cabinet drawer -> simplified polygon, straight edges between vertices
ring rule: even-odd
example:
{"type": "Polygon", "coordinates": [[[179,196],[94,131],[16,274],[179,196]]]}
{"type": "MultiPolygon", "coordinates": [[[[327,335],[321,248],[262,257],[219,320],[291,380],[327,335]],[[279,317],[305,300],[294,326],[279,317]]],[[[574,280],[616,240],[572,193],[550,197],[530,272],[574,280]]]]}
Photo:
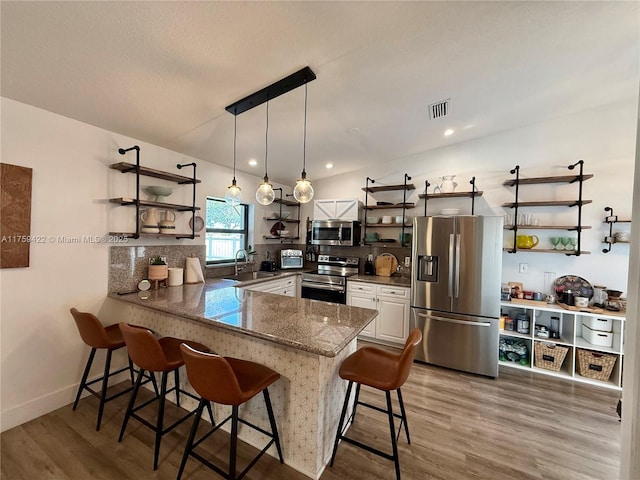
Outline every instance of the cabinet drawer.
{"type": "Polygon", "coordinates": [[[347,292],[361,292],[366,293],[375,294],[375,285],[371,284],[364,283],[358,282],[351,282],[347,281],[347,292]]]}
{"type": "Polygon", "coordinates": [[[294,276],[290,277],[286,277],[281,280],[282,283],[281,283],[283,287],[285,287],[294,286],[296,282],[296,277],[292,277],[294,276]]]}
{"type": "Polygon", "coordinates": [[[408,288],[404,287],[384,286],[378,286],[377,292],[378,296],[383,296],[390,297],[398,299],[409,299],[410,292],[408,288]]]}

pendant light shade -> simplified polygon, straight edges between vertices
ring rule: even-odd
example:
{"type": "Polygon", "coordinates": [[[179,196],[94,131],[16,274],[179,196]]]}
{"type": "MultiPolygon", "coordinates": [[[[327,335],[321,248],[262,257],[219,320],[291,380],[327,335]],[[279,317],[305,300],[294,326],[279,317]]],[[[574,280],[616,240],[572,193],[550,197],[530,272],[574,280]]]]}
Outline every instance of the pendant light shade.
{"type": "Polygon", "coordinates": [[[256,200],[263,205],[268,205],[272,204],[275,198],[275,194],[272,186],[269,182],[267,166],[268,164],[268,132],[269,118],[268,114],[269,110],[269,104],[267,100],[266,105],[266,121],[265,144],[265,175],[262,182],[259,186],[256,192],[256,200]]]}
{"type": "Polygon", "coordinates": [[[237,117],[238,116],[234,115],[234,143],[233,166],[233,178],[232,183],[229,187],[225,195],[225,202],[233,206],[236,206],[240,204],[242,200],[241,188],[237,186],[235,175],[236,165],[236,146],[237,124],[237,117]]]}
{"type": "Polygon", "coordinates": [[[314,190],[310,181],[306,177],[306,173],[305,169],[306,165],[306,141],[307,119],[307,83],[305,83],[305,95],[304,118],[303,152],[303,167],[300,179],[298,179],[294,188],[293,191],[294,198],[301,203],[307,203],[312,200],[314,194],[314,190]]]}

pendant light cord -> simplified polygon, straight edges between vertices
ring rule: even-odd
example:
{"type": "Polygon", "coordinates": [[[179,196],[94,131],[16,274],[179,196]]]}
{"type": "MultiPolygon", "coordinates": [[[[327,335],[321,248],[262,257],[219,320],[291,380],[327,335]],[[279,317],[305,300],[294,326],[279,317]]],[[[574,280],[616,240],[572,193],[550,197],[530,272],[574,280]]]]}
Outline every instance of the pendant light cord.
{"type": "Polygon", "coordinates": [[[268,163],[268,140],[269,118],[269,103],[267,100],[266,105],[266,119],[265,142],[265,174],[264,181],[268,183],[268,167],[267,169],[268,163]]]}
{"type": "Polygon", "coordinates": [[[307,84],[305,81],[305,96],[304,119],[304,126],[303,149],[303,166],[302,177],[306,177],[306,143],[307,121],[307,84]]]}
{"type": "Polygon", "coordinates": [[[237,126],[237,115],[234,115],[234,143],[233,148],[234,146],[233,155],[233,182],[232,182],[235,186],[236,182],[236,178],[235,176],[236,170],[236,148],[237,126]]]}

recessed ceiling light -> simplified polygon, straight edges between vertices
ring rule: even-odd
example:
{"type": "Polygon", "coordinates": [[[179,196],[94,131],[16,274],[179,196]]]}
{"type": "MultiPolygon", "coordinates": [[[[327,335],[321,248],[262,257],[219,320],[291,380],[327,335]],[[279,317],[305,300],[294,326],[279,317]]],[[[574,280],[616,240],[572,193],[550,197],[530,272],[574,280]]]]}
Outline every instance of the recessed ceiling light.
{"type": "Polygon", "coordinates": [[[447,129],[446,131],[445,129],[444,136],[450,136],[454,134],[454,130],[452,129],[447,129]]]}
{"type": "Polygon", "coordinates": [[[248,163],[249,163],[250,166],[257,166],[258,163],[257,160],[252,158],[253,159],[250,159],[248,163]]]}
{"type": "Polygon", "coordinates": [[[334,166],[334,164],[332,163],[328,163],[324,166],[328,169],[332,169],[334,166]]]}

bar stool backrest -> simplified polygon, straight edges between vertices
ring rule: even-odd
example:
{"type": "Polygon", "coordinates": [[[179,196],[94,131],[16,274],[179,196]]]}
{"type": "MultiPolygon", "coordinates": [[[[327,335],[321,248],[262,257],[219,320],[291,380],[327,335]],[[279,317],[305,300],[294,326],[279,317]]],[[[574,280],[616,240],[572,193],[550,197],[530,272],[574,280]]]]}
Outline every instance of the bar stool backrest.
{"type": "Polygon", "coordinates": [[[415,354],[415,350],[422,340],[422,334],[420,328],[414,328],[410,333],[406,340],[404,348],[400,356],[398,374],[397,385],[394,389],[401,387],[406,382],[412,366],[415,354]]]}
{"type": "Polygon", "coordinates": [[[230,364],[221,356],[214,354],[201,352],[183,343],[180,347],[186,367],[189,382],[197,393],[202,397],[215,403],[230,405],[239,405],[246,400],[243,394],[237,378],[230,364]]]}
{"type": "Polygon", "coordinates": [[[107,336],[106,330],[97,317],[90,313],[78,311],[76,308],[71,308],[70,311],[74,319],[82,339],[87,345],[93,348],[109,348],[111,344],[107,336]]]}
{"type": "Polygon", "coordinates": [[[144,370],[151,371],[164,371],[168,369],[168,362],[161,346],[156,338],[151,331],[144,327],[131,325],[121,322],[119,325],[125,341],[129,355],[134,363],[144,370]]]}

